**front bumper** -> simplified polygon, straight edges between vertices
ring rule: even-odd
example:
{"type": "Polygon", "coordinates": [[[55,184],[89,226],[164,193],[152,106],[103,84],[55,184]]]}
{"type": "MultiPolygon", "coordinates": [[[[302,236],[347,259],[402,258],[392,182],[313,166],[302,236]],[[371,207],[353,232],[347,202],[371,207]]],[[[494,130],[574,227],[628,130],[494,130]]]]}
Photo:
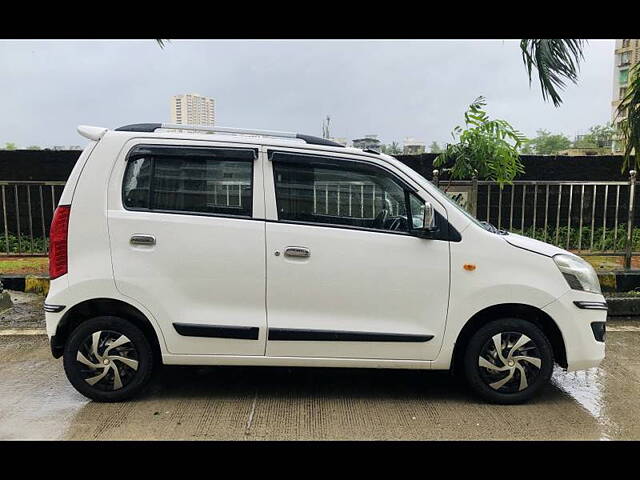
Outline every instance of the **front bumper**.
{"type": "Polygon", "coordinates": [[[570,290],[543,309],[557,324],[561,332],[565,345],[567,360],[567,370],[570,371],[586,369],[598,366],[604,358],[605,354],[604,332],[606,328],[607,311],[602,308],[602,304],[606,304],[604,296],[575,290],[570,290]],[[598,334],[603,341],[597,340],[598,334]]]}

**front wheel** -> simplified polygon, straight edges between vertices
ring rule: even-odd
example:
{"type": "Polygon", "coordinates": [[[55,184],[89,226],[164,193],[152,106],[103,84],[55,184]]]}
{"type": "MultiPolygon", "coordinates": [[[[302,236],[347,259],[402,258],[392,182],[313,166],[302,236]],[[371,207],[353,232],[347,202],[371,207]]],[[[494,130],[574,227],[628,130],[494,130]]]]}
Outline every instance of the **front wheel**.
{"type": "Polygon", "coordinates": [[[146,385],[150,379],[153,367],[153,354],[148,340],[139,328],[122,318],[110,316],[103,316],[90,319],[82,323],[73,331],[65,345],[63,360],[65,372],[72,385],[85,396],[96,401],[109,402],[124,400],[140,392],[146,385]]]}
{"type": "Polygon", "coordinates": [[[549,341],[541,330],[530,322],[521,319],[509,318],[492,321],[481,328],[472,336],[467,346],[464,359],[464,369],[467,382],[474,392],[491,403],[509,404],[523,403],[535,395],[550,380],[554,361],[552,348],[549,341]]]}

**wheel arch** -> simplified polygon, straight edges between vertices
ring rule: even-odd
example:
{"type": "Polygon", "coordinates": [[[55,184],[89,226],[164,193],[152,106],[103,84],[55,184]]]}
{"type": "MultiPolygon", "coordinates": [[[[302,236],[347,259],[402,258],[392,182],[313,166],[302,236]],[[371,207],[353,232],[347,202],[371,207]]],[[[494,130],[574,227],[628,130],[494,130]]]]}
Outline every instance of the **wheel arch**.
{"type": "Polygon", "coordinates": [[[51,338],[51,348],[53,356],[57,358],[62,356],[65,344],[74,329],[86,320],[100,316],[107,315],[117,316],[129,321],[140,329],[149,341],[156,358],[161,360],[161,349],[158,333],[149,319],[139,309],[124,301],[111,298],[95,298],[83,301],[70,308],[63,316],[57,326],[55,335],[51,338]]]}
{"type": "Polygon", "coordinates": [[[465,324],[459,333],[455,343],[452,359],[452,369],[454,373],[462,370],[462,363],[466,347],[471,337],[475,332],[489,321],[501,318],[518,318],[532,323],[541,329],[550,342],[552,347],[555,361],[563,367],[567,368],[567,358],[565,344],[561,331],[555,321],[547,313],[536,307],[530,305],[517,303],[503,303],[487,307],[474,314],[465,324]]]}

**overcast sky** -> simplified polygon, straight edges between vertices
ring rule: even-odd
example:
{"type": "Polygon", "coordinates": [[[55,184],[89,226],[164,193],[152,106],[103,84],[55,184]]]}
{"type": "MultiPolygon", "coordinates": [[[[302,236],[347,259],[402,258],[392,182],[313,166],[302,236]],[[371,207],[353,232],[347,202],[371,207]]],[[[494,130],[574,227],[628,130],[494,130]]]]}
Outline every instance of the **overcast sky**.
{"type": "Polygon", "coordinates": [[[75,132],[78,123],[115,128],[129,123],[170,121],[170,97],[180,93],[198,93],[216,99],[216,125],[283,130],[320,135],[324,116],[331,115],[331,135],[350,139],[376,133],[385,144],[412,136],[426,142],[449,142],[452,128],[463,122],[463,111],[479,94],[487,97],[489,116],[506,120],[530,137],[542,128],[572,136],[611,119],[614,40],[591,40],[586,48],[578,85],[569,85],[562,96],[564,101],[560,109],[543,100],[536,80],[530,88],[517,41],[506,40],[342,41],[335,40],[173,41],[162,50],[153,40],[113,41],[0,41],[0,98],[3,112],[0,116],[0,145],[10,141],[20,146],[85,145],[85,141],[75,132]]]}

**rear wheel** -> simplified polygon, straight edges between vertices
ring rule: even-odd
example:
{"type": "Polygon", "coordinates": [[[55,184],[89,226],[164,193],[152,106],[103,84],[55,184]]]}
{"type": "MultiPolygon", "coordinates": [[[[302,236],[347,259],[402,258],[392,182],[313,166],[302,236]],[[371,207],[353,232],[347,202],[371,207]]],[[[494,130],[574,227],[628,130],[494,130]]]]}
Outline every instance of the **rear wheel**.
{"type": "Polygon", "coordinates": [[[153,356],[151,346],[142,331],[123,318],[108,316],[92,318],[82,323],[73,331],[65,345],[63,362],[67,378],[78,391],[87,397],[96,401],[109,402],[124,400],[140,392],[149,381],[153,368],[153,356]]]}
{"type": "Polygon", "coordinates": [[[468,383],[475,393],[491,403],[512,404],[525,402],[535,395],[550,379],[554,362],[552,348],[549,341],[541,330],[533,324],[524,320],[511,318],[492,321],[478,330],[470,339],[465,353],[464,364],[465,375],[468,383]]]}

